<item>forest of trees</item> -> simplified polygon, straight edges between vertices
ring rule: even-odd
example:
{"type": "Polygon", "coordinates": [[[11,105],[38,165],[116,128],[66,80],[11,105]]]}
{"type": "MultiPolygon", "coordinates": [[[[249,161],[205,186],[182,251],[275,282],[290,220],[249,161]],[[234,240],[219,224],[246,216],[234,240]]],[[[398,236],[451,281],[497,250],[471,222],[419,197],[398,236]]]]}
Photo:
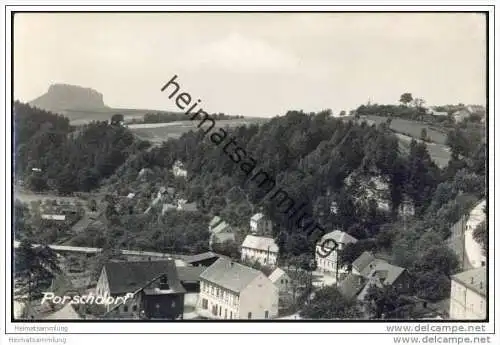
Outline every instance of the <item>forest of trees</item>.
{"type": "Polygon", "coordinates": [[[21,103],[16,102],[14,106],[14,128],[16,133],[14,145],[15,149],[14,166],[16,178],[22,179],[27,187],[34,191],[54,191],[61,194],[69,194],[76,191],[89,191],[97,187],[101,180],[112,175],[117,168],[124,163],[129,156],[149,146],[148,142],[136,140],[131,132],[119,125],[107,123],[109,121],[94,122],[78,128],[72,128],[66,118],[37,109],[21,103]]]}
{"type": "MultiPolygon", "coordinates": [[[[370,126],[363,122],[334,118],[329,111],[314,113],[291,111],[284,116],[274,118],[262,125],[249,125],[227,129],[239,145],[258,159],[259,168],[267,172],[309,213],[328,231],[340,229],[359,239],[357,247],[347,250],[342,259],[348,265],[365,249],[388,254],[394,264],[407,268],[413,278],[415,295],[435,301],[449,294],[449,278],[458,268],[458,260],[445,244],[453,224],[480,199],[485,197],[486,161],[486,143],[475,127],[454,126],[447,138],[453,155],[447,167],[441,170],[432,160],[425,143],[411,141],[409,153],[400,153],[398,139],[385,123],[370,126]],[[374,199],[360,202],[358,196],[362,188],[355,183],[348,186],[344,180],[352,174],[370,177],[376,176],[388,181],[390,211],[381,210],[374,199]],[[415,207],[415,215],[403,218],[398,210],[404,199],[415,207]],[[336,205],[335,212],[331,208],[332,203],[336,205]]],[[[97,246],[116,246],[184,252],[205,251],[208,238],[205,227],[211,216],[219,215],[237,229],[245,229],[252,214],[259,208],[274,221],[274,235],[280,247],[281,260],[287,261],[302,255],[313,256],[314,244],[292,220],[264,195],[262,188],[252,181],[218,148],[208,141],[202,130],[188,132],[178,139],[170,139],[161,146],[148,149],[148,143],[137,141],[126,128],[102,122],[93,123],[73,132],[65,119],[16,103],[15,117],[45,116],[45,120],[15,121],[22,135],[18,137],[16,171],[33,190],[51,189],[61,193],[92,190],[102,183],[101,189],[123,195],[129,192],[140,193],[132,207],[121,211],[109,209],[107,230],[79,236],[73,244],[89,245],[90,240],[97,246]],[[192,214],[162,213],[156,210],[147,215],[141,214],[159,186],[174,186],[185,198],[198,204],[199,211],[192,214]],[[188,171],[188,180],[175,178],[170,171],[173,162],[181,160],[188,171]],[[148,168],[147,177],[138,178],[139,171],[148,168]],[[42,171],[34,173],[33,166],[42,171]]]]}
{"type": "MultiPolygon", "coordinates": [[[[142,120],[138,119],[133,119],[130,123],[164,123],[180,121],[187,121],[190,117],[184,113],[164,112],[157,112],[155,113],[149,113],[145,114],[142,120]]],[[[221,113],[217,113],[219,114],[214,114],[210,115],[213,119],[218,120],[222,120],[241,119],[245,117],[239,115],[228,115],[221,113]]]]}

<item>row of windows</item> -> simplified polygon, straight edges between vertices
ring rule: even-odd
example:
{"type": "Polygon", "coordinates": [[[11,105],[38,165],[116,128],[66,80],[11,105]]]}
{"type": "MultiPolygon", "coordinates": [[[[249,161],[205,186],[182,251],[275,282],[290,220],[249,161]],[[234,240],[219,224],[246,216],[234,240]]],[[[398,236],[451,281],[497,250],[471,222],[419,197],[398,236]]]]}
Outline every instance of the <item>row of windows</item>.
{"type": "MultiPolygon", "coordinates": [[[[127,305],[123,305],[122,310],[123,312],[127,313],[129,310],[129,306],[127,305]]],[[[137,310],[137,306],[135,303],[132,307],[132,312],[136,312],[137,310]]]]}
{"type": "Polygon", "coordinates": [[[320,261],[317,263],[321,266],[326,267],[336,268],[336,261],[327,260],[323,259],[319,259],[318,261],[320,261]]]}
{"type": "Polygon", "coordinates": [[[271,256],[275,256],[278,255],[274,252],[271,252],[267,250],[256,249],[250,248],[242,248],[242,252],[247,252],[259,254],[269,254],[271,256]]]}
{"type": "Polygon", "coordinates": [[[220,299],[227,303],[231,304],[232,305],[237,305],[239,302],[239,296],[232,293],[226,290],[205,282],[202,282],[201,285],[200,289],[201,291],[220,299]]]}
{"type": "MultiPolygon", "coordinates": [[[[223,313],[222,312],[222,306],[220,305],[214,304],[211,309],[212,315],[222,317],[223,313]]],[[[233,311],[229,310],[229,313],[227,308],[224,308],[224,315],[223,319],[233,319],[233,311]]],[[[209,308],[207,299],[203,299],[202,302],[202,308],[206,310],[209,308]]],[[[266,310],[264,314],[265,314],[265,319],[269,319],[269,311],[266,310]]],[[[252,314],[250,311],[247,315],[247,319],[252,319],[252,314]]]]}

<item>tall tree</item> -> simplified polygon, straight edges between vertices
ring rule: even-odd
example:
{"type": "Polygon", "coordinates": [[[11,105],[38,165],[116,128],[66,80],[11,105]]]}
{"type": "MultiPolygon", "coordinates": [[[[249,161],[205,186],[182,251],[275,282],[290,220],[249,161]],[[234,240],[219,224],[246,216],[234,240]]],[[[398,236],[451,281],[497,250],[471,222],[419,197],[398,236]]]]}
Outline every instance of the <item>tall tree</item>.
{"type": "Polygon", "coordinates": [[[403,93],[400,97],[400,103],[401,103],[406,106],[412,102],[413,101],[413,97],[411,93],[403,93]]]}
{"type": "Polygon", "coordinates": [[[361,317],[360,309],[355,300],[349,300],[344,297],[343,296],[336,287],[330,286],[317,290],[313,298],[300,312],[301,317],[309,319],[357,319],[361,317]]]}
{"type": "Polygon", "coordinates": [[[33,244],[27,240],[23,240],[15,251],[14,254],[15,276],[24,280],[28,285],[28,299],[31,300],[34,294],[40,293],[42,288],[57,274],[61,272],[57,255],[53,250],[46,246],[33,247],[33,244]]]}

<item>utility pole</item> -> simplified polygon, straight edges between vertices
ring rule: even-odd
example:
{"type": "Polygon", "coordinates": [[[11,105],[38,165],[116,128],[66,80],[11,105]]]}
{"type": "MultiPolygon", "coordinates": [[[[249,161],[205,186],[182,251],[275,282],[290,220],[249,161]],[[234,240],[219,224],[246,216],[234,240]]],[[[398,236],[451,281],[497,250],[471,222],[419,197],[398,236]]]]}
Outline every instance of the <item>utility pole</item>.
{"type": "Polygon", "coordinates": [[[336,267],[336,271],[335,273],[336,277],[335,284],[337,288],[339,284],[339,282],[338,284],[339,268],[339,249],[335,249],[336,267]]]}

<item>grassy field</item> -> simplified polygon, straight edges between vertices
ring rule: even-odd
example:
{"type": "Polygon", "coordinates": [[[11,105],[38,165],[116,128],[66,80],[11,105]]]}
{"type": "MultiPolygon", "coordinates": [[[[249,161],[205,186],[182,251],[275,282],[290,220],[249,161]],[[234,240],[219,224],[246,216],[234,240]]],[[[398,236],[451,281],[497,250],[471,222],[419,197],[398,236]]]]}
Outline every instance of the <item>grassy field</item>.
{"type": "MultiPolygon", "coordinates": [[[[414,139],[419,140],[423,128],[425,128],[427,132],[427,136],[431,142],[426,142],[429,153],[437,165],[442,168],[446,166],[451,157],[450,149],[445,145],[446,139],[446,134],[435,127],[425,123],[403,119],[393,118],[390,127],[396,134],[400,140],[401,145],[400,146],[403,150],[408,151],[411,140],[414,139]]],[[[387,118],[378,116],[367,116],[368,119],[378,124],[386,121],[387,118]]]]}
{"type": "MultiPolygon", "coordinates": [[[[402,152],[409,152],[409,146],[412,139],[420,141],[422,129],[425,128],[427,132],[427,136],[431,142],[426,142],[429,153],[437,165],[442,168],[446,166],[451,157],[450,149],[445,145],[446,139],[446,135],[444,130],[440,129],[435,125],[429,125],[427,123],[397,118],[393,118],[390,127],[393,130],[400,140],[400,148],[402,152]]],[[[361,120],[365,120],[370,124],[378,124],[386,122],[387,117],[377,116],[369,115],[371,116],[363,116],[361,120]]],[[[344,120],[355,119],[352,117],[345,117],[344,120]]]]}
{"type": "MultiPolygon", "coordinates": [[[[440,168],[444,168],[448,163],[451,157],[451,153],[449,148],[445,145],[433,143],[426,142],[428,152],[434,161],[440,168]]],[[[413,138],[404,134],[396,133],[396,134],[400,140],[400,147],[403,152],[409,152],[410,143],[413,138]]]]}
{"type": "MultiPolygon", "coordinates": [[[[428,138],[433,142],[439,144],[445,145],[446,138],[446,134],[444,132],[437,130],[433,125],[432,127],[426,123],[397,118],[393,118],[391,122],[391,129],[397,132],[417,139],[420,138],[423,127],[426,129],[428,138]]],[[[387,119],[386,117],[376,116],[367,116],[367,119],[371,120],[377,124],[385,122],[387,119]]]]}
{"type": "MultiPolygon", "coordinates": [[[[154,144],[158,144],[171,138],[178,138],[183,134],[193,130],[197,130],[197,122],[189,121],[175,121],[177,122],[146,124],[132,124],[127,127],[137,136],[142,139],[150,141],[154,144]]],[[[227,120],[221,120],[217,121],[217,127],[223,127],[227,126],[232,127],[245,125],[265,123],[269,119],[263,118],[245,118],[247,119],[227,120]]]]}

